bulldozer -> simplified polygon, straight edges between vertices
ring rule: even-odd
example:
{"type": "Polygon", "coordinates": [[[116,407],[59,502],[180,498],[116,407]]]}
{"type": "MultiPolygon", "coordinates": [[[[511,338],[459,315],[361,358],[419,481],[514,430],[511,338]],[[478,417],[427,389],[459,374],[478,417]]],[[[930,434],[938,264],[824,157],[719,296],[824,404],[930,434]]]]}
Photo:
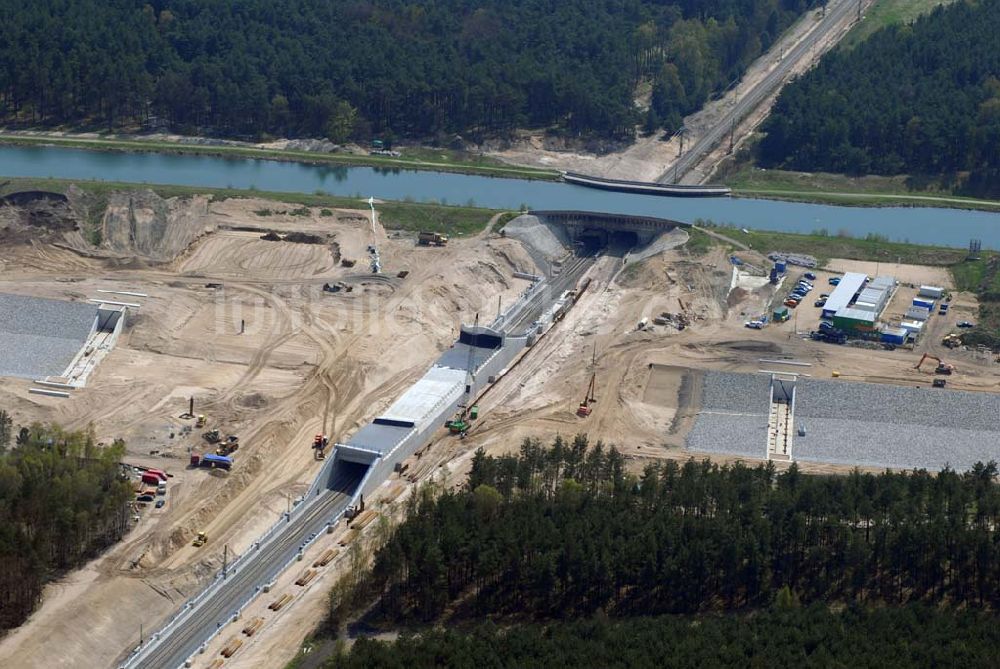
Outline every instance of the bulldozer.
{"type": "Polygon", "coordinates": [[[196,422],[196,426],[197,428],[201,428],[205,426],[207,420],[205,415],[199,415],[197,418],[196,422]]]}
{"type": "Polygon", "coordinates": [[[220,442],[222,438],[220,432],[220,430],[216,428],[208,431],[203,434],[203,438],[210,443],[216,443],[220,442]]]}
{"type": "Polygon", "coordinates": [[[229,435],[225,441],[216,449],[216,454],[222,456],[227,456],[238,450],[240,445],[238,436],[234,435],[229,435]]]}
{"type": "Polygon", "coordinates": [[[944,362],[938,357],[925,353],[920,360],[915,369],[919,370],[925,361],[929,359],[936,361],[938,363],[934,371],[937,374],[950,375],[954,373],[955,369],[954,365],[948,364],[944,362]]]}
{"type": "Polygon", "coordinates": [[[951,333],[944,336],[942,340],[942,345],[948,348],[954,349],[960,347],[962,344],[962,340],[960,335],[956,333],[951,333]]]}
{"type": "Polygon", "coordinates": [[[192,544],[195,547],[201,547],[207,543],[208,539],[206,532],[200,531],[197,535],[192,544]]]}

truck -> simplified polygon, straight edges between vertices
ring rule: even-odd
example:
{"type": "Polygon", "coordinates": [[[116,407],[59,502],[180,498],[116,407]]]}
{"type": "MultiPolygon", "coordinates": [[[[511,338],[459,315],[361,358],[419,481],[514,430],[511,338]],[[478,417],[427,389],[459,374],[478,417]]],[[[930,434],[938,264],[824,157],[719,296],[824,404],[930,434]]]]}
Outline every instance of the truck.
{"type": "Polygon", "coordinates": [[[141,476],[142,483],[147,484],[154,486],[158,486],[161,482],[160,478],[154,474],[148,472],[144,472],[141,476]]]}
{"type": "Polygon", "coordinates": [[[209,468],[218,468],[227,470],[231,469],[233,462],[232,458],[227,456],[222,456],[211,453],[207,453],[202,455],[192,454],[191,459],[192,466],[197,466],[209,468]]]}
{"type": "Polygon", "coordinates": [[[436,232],[420,231],[418,235],[418,244],[425,246],[445,246],[448,241],[448,237],[436,232]]]}

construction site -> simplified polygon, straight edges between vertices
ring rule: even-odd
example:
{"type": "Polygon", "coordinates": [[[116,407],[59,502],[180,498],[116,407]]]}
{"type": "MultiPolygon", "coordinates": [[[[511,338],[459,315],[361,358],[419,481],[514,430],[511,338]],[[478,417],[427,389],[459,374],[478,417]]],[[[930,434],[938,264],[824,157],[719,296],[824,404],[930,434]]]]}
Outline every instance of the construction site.
{"type": "Polygon", "coordinates": [[[72,429],[91,426],[100,442],[124,439],[137,485],[135,525],[125,541],[49,586],[33,617],[0,641],[0,665],[21,667],[70,666],[85,656],[90,666],[274,667],[290,662],[326,607],[326,594],[367,537],[401,515],[404,502],[419,485],[461,486],[475,450],[512,452],[527,438],[587,436],[618,447],[636,473],[650,460],[700,458],[799,465],[809,471],[839,473],[861,468],[968,468],[978,460],[1000,459],[1000,372],[993,354],[953,344],[957,325],[977,312],[974,295],[955,291],[942,268],[834,260],[813,268],[770,248],[729,255],[724,244],[694,253],[687,222],[586,212],[533,212],[467,237],[385,230],[373,199],[353,210],[309,210],[252,199],[162,198],[147,191],[114,193],[102,213],[99,244],[71,225],[79,202],[49,202],[50,216],[33,219],[22,209],[0,208],[0,231],[7,251],[0,266],[0,327],[23,352],[0,362],[0,404],[19,425],[52,421],[72,429]],[[114,332],[81,384],[73,381],[73,363],[98,355],[90,338],[114,332]],[[913,309],[928,287],[941,289],[931,308],[913,309]]]}

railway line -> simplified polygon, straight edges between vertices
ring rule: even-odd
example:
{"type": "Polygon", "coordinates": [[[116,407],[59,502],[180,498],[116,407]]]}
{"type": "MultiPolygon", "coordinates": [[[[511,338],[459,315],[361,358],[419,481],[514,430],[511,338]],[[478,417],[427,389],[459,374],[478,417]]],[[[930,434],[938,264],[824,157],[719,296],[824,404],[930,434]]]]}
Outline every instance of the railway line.
{"type": "Polygon", "coordinates": [[[766,98],[777,90],[782,82],[796,64],[808,55],[814,46],[840,26],[845,16],[859,5],[848,0],[836,0],[829,4],[826,14],[809,33],[785,54],[780,63],[764,77],[709,129],[664,173],[656,180],[662,184],[679,184],[688,173],[697,165],[698,161],[714,149],[727,133],[766,98]]]}
{"type": "Polygon", "coordinates": [[[184,666],[185,662],[238,611],[241,606],[277,575],[311,537],[321,532],[346,509],[367,468],[349,463],[337,463],[327,490],[293,510],[285,526],[251,548],[256,554],[243,565],[238,561],[218,585],[210,585],[217,589],[180,613],[168,627],[158,633],[158,638],[125,661],[121,667],[149,669],[173,669],[184,666]]]}

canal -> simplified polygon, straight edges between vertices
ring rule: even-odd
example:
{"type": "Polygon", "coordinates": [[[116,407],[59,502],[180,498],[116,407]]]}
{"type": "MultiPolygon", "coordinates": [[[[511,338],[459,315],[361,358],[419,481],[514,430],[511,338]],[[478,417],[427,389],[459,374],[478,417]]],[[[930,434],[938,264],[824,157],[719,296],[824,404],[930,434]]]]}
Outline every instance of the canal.
{"type": "Polygon", "coordinates": [[[427,201],[513,210],[525,205],[535,209],[576,209],[655,216],[690,222],[700,219],[741,227],[805,233],[823,229],[832,235],[844,232],[859,238],[873,232],[897,241],[965,247],[971,238],[980,239],[986,248],[1000,248],[1000,213],[924,207],[846,207],[770,200],[735,198],[677,198],[610,192],[567,184],[436,172],[174,154],[103,152],[57,147],[0,146],[0,176],[97,180],[306,193],[317,193],[398,200],[427,201]]]}

